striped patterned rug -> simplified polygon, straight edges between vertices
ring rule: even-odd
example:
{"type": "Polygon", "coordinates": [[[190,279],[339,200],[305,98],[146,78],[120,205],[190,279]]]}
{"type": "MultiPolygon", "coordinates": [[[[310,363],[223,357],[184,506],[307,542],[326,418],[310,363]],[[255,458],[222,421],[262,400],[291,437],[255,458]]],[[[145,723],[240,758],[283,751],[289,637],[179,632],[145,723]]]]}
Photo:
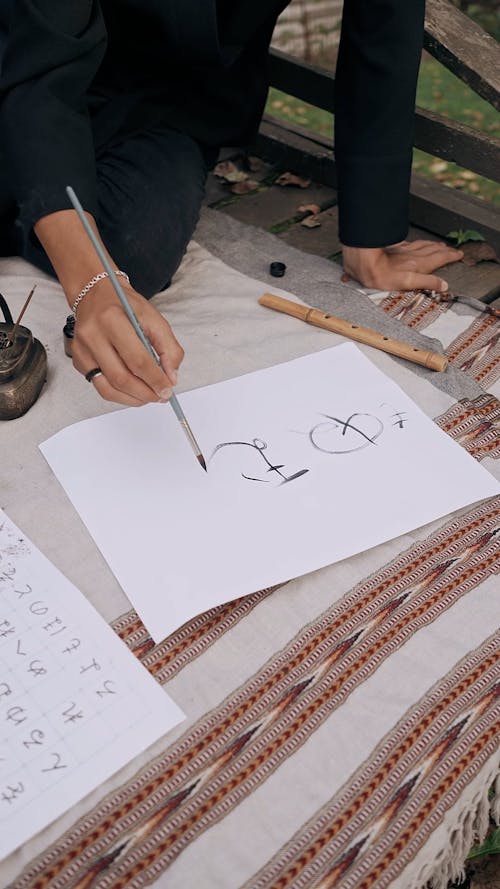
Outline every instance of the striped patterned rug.
{"type": "MultiPolygon", "coordinates": [[[[99,606],[123,641],[187,713],[187,720],[149,753],[5,862],[3,884],[15,889],[192,889],[423,889],[429,880],[439,889],[457,875],[473,839],[484,835],[491,809],[499,805],[487,795],[498,774],[499,672],[495,629],[499,584],[500,498],[485,501],[366,553],[277,588],[263,590],[200,615],[157,646],[114,585],[96,551],[85,548],[84,533],[49,474],[33,468],[44,497],[52,498],[53,530],[68,547],[80,541],[87,563],[77,568],[45,539],[45,548],[99,606]]],[[[381,364],[469,454],[498,475],[500,408],[496,390],[500,366],[499,321],[433,304],[415,293],[379,297],[382,310],[442,340],[451,361],[479,383],[475,397],[454,398],[434,387],[430,376],[419,376],[383,355],[381,364]]],[[[195,244],[189,252],[180,280],[158,298],[182,341],[200,344],[201,375],[226,376],[231,349],[233,374],[255,367],[255,302],[263,286],[232,271],[195,244]],[[218,336],[221,351],[206,353],[192,318],[201,319],[206,336],[218,336]]],[[[274,318],[268,331],[283,350],[271,360],[333,344],[330,334],[290,332],[289,319],[274,318]]],[[[5,508],[43,549],[44,540],[28,510],[13,493],[5,508]]],[[[62,377],[54,383],[52,398],[61,405],[73,383],[62,377]]],[[[40,440],[61,421],[56,410],[32,434],[40,440]]],[[[26,269],[15,266],[11,272],[21,300],[26,269]]],[[[53,349],[58,348],[46,320],[40,318],[53,349]]],[[[196,372],[188,370],[189,384],[197,385],[196,372]]],[[[71,410],[89,414],[87,402],[71,410]]]]}

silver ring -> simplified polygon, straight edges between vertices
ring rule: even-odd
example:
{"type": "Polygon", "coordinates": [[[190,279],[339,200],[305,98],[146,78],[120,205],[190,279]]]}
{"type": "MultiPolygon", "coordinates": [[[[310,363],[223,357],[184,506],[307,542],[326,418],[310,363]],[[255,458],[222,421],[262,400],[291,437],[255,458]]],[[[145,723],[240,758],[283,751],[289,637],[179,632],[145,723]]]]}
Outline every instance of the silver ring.
{"type": "Polygon", "coordinates": [[[85,375],[85,379],[90,383],[91,382],[98,376],[103,375],[102,371],[99,367],[95,367],[87,372],[85,375]]]}

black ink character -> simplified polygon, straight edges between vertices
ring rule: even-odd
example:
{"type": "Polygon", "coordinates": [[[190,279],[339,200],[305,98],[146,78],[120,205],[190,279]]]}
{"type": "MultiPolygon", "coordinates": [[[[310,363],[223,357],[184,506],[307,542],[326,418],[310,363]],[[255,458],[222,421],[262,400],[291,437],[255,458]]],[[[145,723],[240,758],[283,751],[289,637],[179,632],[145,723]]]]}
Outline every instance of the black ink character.
{"type": "Polygon", "coordinates": [[[0,638],[3,638],[16,632],[15,628],[7,619],[3,619],[5,620],[0,621],[0,638]]]}
{"type": "Polygon", "coordinates": [[[354,413],[344,420],[323,413],[326,420],[315,425],[308,434],[314,448],[328,454],[342,454],[353,453],[364,449],[374,444],[384,430],[384,425],[378,417],[367,413],[354,413]]]}
{"type": "Polygon", "coordinates": [[[20,782],[15,786],[9,785],[5,788],[0,797],[0,801],[1,800],[10,804],[16,801],[18,795],[21,795],[25,789],[23,784],[20,782]]]}
{"type": "Polygon", "coordinates": [[[38,729],[33,729],[30,733],[30,738],[22,742],[24,747],[28,749],[32,746],[37,746],[42,745],[45,735],[43,731],[38,729]]]}
{"type": "MultiPolygon", "coordinates": [[[[302,469],[290,475],[286,475],[281,472],[285,464],[274,464],[270,462],[264,452],[267,448],[267,443],[259,438],[255,438],[250,442],[243,442],[239,441],[222,443],[216,446],[212,454],[210,460],[214,457],[217,452],[226,447],[238,446],[249,447],[253,449],[262,457],[267,467],[267,473],[275,472],[281,479],[279,486],[292,481],[306,474],[310,470],[306,469],[302,469]]],[[[270,483],[272,479],[267,479],[249,476],[241,472],[242,477],[250,481],[266,483],[270,483]]]]}
{"type": "Polygon", "coordinates": [[[25,714],[28,712],[23,708],[19,706],[14,706],[9,708],[6,715],[6,720],[11,721],[15,725],[19,725],[26,721],[27,717],[25,714]]]}
{"type": "Polygon", "coordinates": [[[29,609],[31,613],[39,616],[44,615],[49,611],[49,607],[44,604],[40,599],[30,604],[29,609]]]}
{"type": "Polygon", "coordinates": [[[47,670],[43,665],[39,659],[34,659],[30,664],[28,668],[28,672],[32,673],[36,677],[45,675],[47,674],[47,670]]]}
{"type": "Polygon", "coordinates": [[[394,412],[390,415],[390,419],[394,421],[392,425],[402,429],[404,428],[404,423],[408,421],[407,412],[401,412],[396,410],[390,405],[386,403],[382,403],[379,407],[387,407],[394,412]]]}
{"type": "Polygon", "coordinates": [[[66,653],[70,654],[74,651],[75,651],[80,647],[81,643],[80,639],[76,638],[75,638],[70,641],[70,642],[67,647],[62,650],[62,653],[66,653]]]}
{"type": "Polygon", "coordinates": [[[105,680],[103,683],[103,688],[96,690],[96,695],[102,698],[107,695],[115,695],[117,692],[113,688],[114,684],[112,680],[105,680]]]}
{"type": "Polygon", "coordinates": [[[79,720],[85,718],[82,710],[77,709],[77,704],[73,701],[62,713],[65,723],[73,723],[79,720]]]}
{"type": "Polygon", "coordinates": [[[80,667],[80,674],[82,674],[88,671],[88,670],[95,669],[96,671],[100,671],[101,667],[94,657],[89,665],[80,667]]]}
{"type": "Polygon", "coordinates": [[[0,581],[11,582],[16,574],[16,570],[14,566],[10,565],[7,565],[2,568],[0,575],[0,581]]]}
{"type": "Polygon", "coordinates": [[[54,636],[64,631],[66,627],[63,622],[58,616],[43,626],[44,630],[49,633],[50,636],[54,636]]]}
{"type": "Polygon", "coordinates": [[[62,758],[58,752],[52,752],[51,755],[54,759],[53,765],[47,768],[42,768],[41,771],[43,773],[55,771],[64,769],[68,766],[62,762],[62,758]]]}

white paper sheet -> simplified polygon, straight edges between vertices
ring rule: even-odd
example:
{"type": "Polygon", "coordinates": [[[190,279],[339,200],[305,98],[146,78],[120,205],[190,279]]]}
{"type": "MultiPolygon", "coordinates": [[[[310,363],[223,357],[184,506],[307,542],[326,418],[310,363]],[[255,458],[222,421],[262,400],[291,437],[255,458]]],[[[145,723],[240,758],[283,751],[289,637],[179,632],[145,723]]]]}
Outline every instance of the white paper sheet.
{"type": "Polygon", "coordinates": [[[347,344],[182,395],[180,400],[209,465],[207,474],[200,468],[168,404],[114,412],[69,427],[45,442],[41,449],[155,641],[159,641],[190,618],[211,607],[346,558],[498,492],[499,486],[491,475],[435,425],[398,386],[374,366],[355,345],[347,344]]]}
{"type": "Polygon", "coordinates": [[[137,660],[82,595],[0,510],[0,860],[67,810],[184,719],[184,714],[137,660]]]}

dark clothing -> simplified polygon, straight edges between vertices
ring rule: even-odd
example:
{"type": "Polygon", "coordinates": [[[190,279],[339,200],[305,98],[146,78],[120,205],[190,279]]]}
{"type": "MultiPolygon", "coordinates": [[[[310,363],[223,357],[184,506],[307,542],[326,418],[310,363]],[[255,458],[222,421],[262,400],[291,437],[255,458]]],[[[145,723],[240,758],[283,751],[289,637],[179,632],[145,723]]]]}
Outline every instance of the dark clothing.
{"type": "MultiPolygon", "coordinates": [[[[100,152],[96,165],[97,187],[97,206],[95,217],[101,236],[117,266],[126,271],[135,289],[148,299],[168,286],[182,259],[199,217],[207,172],[214,159],[211,150],[202,150],[195,140],[185,134],[162,126],[136,133],[100,152]]],[[[51,264],[37,238],[26,227],[16,226],[18,244],[10,253],[21,255],[30,262],[50,274],[54,274],[51,264]]]]}
{"type": "MultiPolygon", "coordinates": [[[[288,4],[284,0],[83,0],[0,0],[0,27],[4,35],[0,98],[0,133],[11,200],[18,209],[25,233],[43,215],[69,206],[63,187],[72,184],[86,209],[100,219],[102,206],[101,160],[130,139],[155,132],[165,134],[174,129],[198,145],[203,154],[222,145],[248,144],[256,133],[266,97],[268,47],[277,15],[288,4]]],[[[343,242],[355,246],[384,246],[406,237],[408,186],[412,142],[414,97],[423,30],[423,0],[346,0],[336,87],[336,152],[339,182],[340,235],[343,242]]],[[[166,198],[158,203],[157,226],[170,211],[166,198]]],[[[119,177],[126,196],[129,186],[122,172],[119,177]]],[[[151,167],[142,171],[155,181],[151,167]]],[[[125,229],[134,221],[126,214],[125,229]]]]}

